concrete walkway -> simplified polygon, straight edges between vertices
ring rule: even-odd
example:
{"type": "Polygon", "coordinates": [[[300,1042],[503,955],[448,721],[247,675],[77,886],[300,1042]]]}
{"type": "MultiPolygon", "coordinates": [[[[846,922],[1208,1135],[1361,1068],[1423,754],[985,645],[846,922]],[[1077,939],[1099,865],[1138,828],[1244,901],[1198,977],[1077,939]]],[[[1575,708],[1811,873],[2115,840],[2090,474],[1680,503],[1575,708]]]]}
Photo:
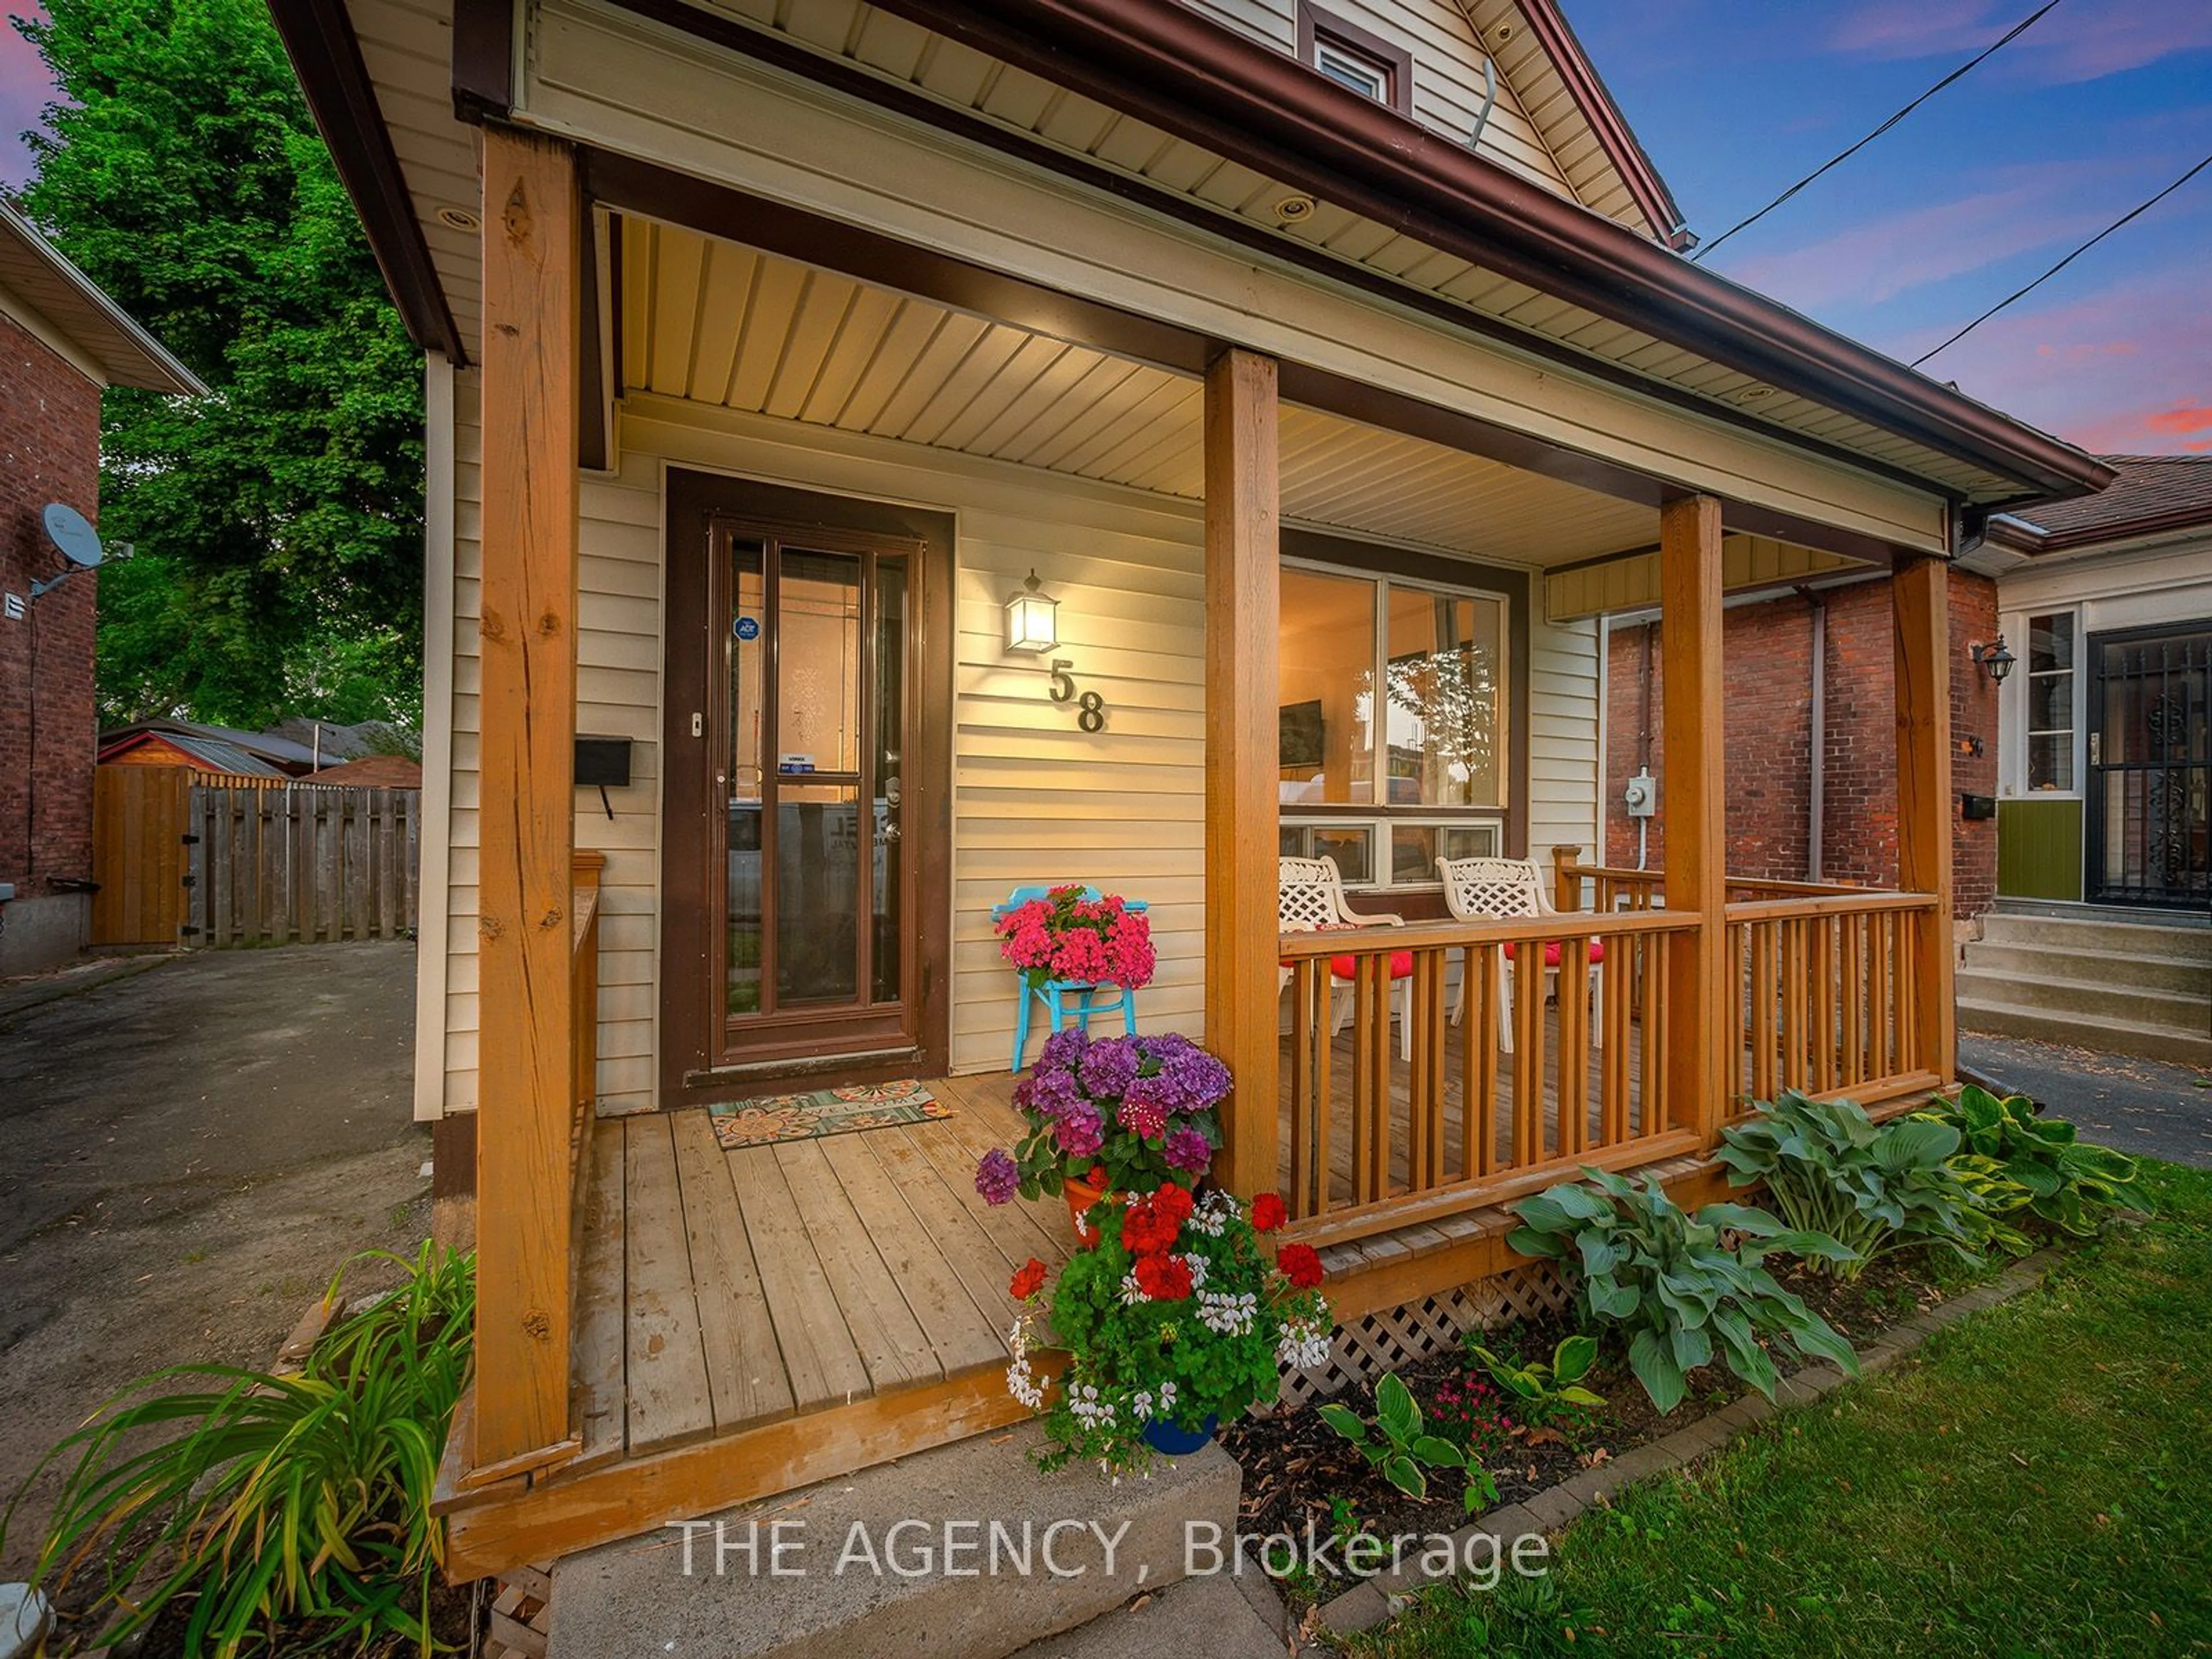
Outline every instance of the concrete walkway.
{"type": "Polygon", "coordinates": [[[2084,1136],[2126,1152],[2212,1169],[2212,1079],[2190,1067],[2030,1040],[1962,1032],[1959,1039],[1961,1066],[2044,1103],[2051,1113],[2075,1121],[2084,1136]]]}
{"type": "MultiPolygon", "coordinates": [[[[40,1000],[21,982],[0,1008],[0,1497],[12,1492],[43,1453],[131,1377],[170,1364],[208,1361],[262,1366],[338,1266],[372,1246],[410,1252],[428,1230],[427,1135],[411,1122],[413,945],[372,943],[188,954],[119,977],[97,971],[73,977],[69,994],[40,1000]]],[[[6,1536],[0,1579],[22,1576],[55,1481],[50,1472],[6,1536]]]]}

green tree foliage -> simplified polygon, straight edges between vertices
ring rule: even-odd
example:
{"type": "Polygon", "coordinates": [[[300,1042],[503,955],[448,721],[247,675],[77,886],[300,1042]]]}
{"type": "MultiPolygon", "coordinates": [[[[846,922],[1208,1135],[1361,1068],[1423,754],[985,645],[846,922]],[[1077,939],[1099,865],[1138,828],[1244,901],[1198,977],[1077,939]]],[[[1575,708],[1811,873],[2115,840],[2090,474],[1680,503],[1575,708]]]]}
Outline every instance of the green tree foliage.
{"type": "Polygon", "coordinates": [[[17,21],[54,71],[64,100],[46,112],[52,136],[29,135],[39,167],[24,206],[66,252],[215,390],[210,398],[173,399],[117,387],[103,401],[102,534],[136,544],[137,558],[101,572],[98,686],[104,719],[170,712],[246,726],[292,713],[335,720],[420,719],[422,477],[421,362],[389,301],[356,218],[311,119],[262,0],[49,0],[46,21],[17,21]]]}

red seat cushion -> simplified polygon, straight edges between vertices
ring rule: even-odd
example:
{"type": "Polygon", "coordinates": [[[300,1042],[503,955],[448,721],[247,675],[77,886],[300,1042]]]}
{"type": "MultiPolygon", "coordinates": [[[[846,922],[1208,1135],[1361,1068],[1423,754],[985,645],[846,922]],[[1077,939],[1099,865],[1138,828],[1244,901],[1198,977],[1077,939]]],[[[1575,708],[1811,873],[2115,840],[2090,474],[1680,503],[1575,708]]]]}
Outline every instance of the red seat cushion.
{"type": "MultiPolygon", "coordinates": [[[[1413,955],[1410,950],[1392,951],[1389,958],[1389,976],[1394,980],[1409,976],[1413,965],[1413,955]]],[[[1353,978],[1356,972],[1356,957],[1348,954],[1330,957],[1330,968],[1334,977],[1348,980],[1353,978]]]]}
{"type": "MultiPolygon", "coordinates": [[[[1544,959],[1547,969],[1554,969],[1559,967],[1562,958],[1562,944],[1559,940],[1546,943],[1544,959]]],[[[1592,964],[1601,963],[1606,957],[1603,940],[1594,939],[1589,942],[1589,960],[1592,964]]],[[[1517,953],[1519,946],[1508,946],[1509,951],[1517,953]]]]}

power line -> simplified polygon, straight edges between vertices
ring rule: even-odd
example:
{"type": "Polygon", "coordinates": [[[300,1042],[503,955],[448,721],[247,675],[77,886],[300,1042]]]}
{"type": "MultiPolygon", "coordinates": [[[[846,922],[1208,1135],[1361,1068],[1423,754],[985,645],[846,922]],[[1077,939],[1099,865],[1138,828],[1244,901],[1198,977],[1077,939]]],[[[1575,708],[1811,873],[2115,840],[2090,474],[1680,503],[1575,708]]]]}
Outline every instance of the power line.
{"type": "Polygon", "coordinates": [[[1957,81],[2020,35],[2059,3],[2059,0],[2050,0],[1977,56],[1936,83],[1861,139],[1788,188],[1771,202],[1692,253],[1692,261],[1701,260],[1734,235],[1759,221],[1829,171],[1897,125],[1920,106],[1957,81]]]}
{"type": "Polygon", "coordinates": [[[1934,348],[1913,361],[1911,366],[1916,368],[1969,333],[1982,324],[2036,289],[2106,238],[2118,231],[2212,165],[2212,155],[2207,156],[2168,185],[2078,246],[2031,282],[1986,311],[1934,348]]]}

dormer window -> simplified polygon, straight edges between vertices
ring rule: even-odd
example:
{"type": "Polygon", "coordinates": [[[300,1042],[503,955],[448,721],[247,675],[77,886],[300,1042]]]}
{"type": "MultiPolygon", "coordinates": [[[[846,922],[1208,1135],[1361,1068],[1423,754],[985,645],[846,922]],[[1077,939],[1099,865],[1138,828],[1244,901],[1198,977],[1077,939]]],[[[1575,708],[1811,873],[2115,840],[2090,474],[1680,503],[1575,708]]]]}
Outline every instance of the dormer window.
{"type": "Polygon", "coordinates": [[[1358,94],[1407,115],[1411,113],[1412,66],[1410,54],[1368,31],[1300,0],[1297,10],[1297,43],[1299,58],[1322,75],[1358,94]]]}

